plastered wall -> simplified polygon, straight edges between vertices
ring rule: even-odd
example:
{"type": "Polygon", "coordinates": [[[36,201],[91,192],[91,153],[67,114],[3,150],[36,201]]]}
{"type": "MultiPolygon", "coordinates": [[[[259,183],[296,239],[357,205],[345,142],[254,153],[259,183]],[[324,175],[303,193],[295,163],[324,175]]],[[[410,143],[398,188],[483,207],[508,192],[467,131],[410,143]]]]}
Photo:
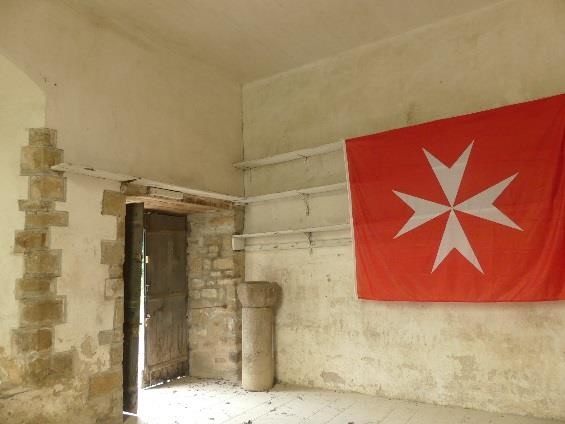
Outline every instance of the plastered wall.
{"type": "Polygon", "coordinates": [[[66,296],[66,322],[55,327],[54,351],[76,350],[82,369],[81,374],[90,374],[110,368],[110,358],[106,347],[99,348],[98,332],[113,328],[114,304],[105,297],[105,282],[108,278],[108,266],[101,262],[101,240],[116,240],[116,217],[101,214],[103,194],[104,190],[121,191],[118,183],[76,175],[72,175],[67,178],[67,201],[60,206],[69,212],[69,223],[67,227],[53,228],[51,232],[51,248],[61,249],[63,253],[61,277],[57,279],[57,295],[66,296]]]}
{"type": "Polygon", "coordinates": [[[241,194],[242,182],[239,172],[230,165],[241,159],[241,86],[216,69],[175,53],[174,48],[144,35],[142,31],[134,35],[123,30],[118,22],[111,22],[73,9],[63,0],[3,0],[0,4],[0,50],[39,84],[47,96],[46,125],[57,130],[66,161],[123,174],[138,176],[178,185],[236,195],[241,194]]]}
{"type": "MultiPolygon", "coordinates": [[[[283,299],[276,318],[277,376],[280,381],[406,399],[542,417],[565,418],[565,304],[561,302],[513,304],[461,304],[387,303],[356,300],[352,247],[350,243],[330,247],[246,252],[246,279],[277,281],[282,287],[283,299]]],[[[565,92],[565,2],[558,0],[513,0],[379,43],[365,46],[317,63],[244,86],[244,142],[246,159],[253,159],[440,118],[463,114],[565,92]]],[[[251,232],[348,223],[348,202],[346,193],[334,193],[311,198],[308,216],[300,198],[247,206],[245,230],[251,232]]],[[[252,195],[346,181],[342,153],[334,154],[246,171],[245,192],[252,195]]]]}

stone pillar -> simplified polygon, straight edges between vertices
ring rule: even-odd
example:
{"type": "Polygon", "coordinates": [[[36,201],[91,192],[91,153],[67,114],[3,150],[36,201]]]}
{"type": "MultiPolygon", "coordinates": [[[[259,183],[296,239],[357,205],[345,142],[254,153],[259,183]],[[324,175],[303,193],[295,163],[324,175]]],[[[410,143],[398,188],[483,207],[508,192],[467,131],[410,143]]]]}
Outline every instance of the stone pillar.
{"type": "Polygon", "coordinates": [[[275,283],[263,282],[245,282],[238,286],[237,291],[239,299],[242,305],[242,385],[244,389],[251,391],[266,391],[273,387],[274,381],[273,323],[273,307],[277,301],[278,287],[275,283]]]}

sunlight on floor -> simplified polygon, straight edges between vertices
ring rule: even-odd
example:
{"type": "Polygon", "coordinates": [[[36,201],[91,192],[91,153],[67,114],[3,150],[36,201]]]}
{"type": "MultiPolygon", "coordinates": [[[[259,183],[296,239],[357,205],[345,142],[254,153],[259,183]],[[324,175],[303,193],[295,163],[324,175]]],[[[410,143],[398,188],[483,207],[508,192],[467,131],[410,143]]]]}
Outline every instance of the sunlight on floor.
{"type": "Polygon", "coordinates": [[[557,424],[557,422],[509,415],[495,414],[459,408],[435,406],[421,403],[387,399],[365,395],[327,391],[283,385],[278,385],[269,392],[247,392],[234,383],[220,381],[183,378],[170,383],[142,391],[140,395],[140,404],[139,417],[128,417],[124,424],[201,424],[205,423],[246,424],[295,424],[299,423],[364,424],[519,424],[557,424]]]}

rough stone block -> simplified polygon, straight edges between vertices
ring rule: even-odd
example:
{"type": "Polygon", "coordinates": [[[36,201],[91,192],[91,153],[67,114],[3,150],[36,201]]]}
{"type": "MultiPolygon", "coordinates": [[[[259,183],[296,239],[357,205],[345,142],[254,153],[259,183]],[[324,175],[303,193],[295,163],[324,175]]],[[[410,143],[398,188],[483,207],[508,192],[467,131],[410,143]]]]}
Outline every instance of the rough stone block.
{"type": "Polygon", "coordinates": [[[47,247],[47,231],[43,230],[25,230],[21,231],[16,231],[15,240],[14,253],[22,253],[27,252],[31,250],[46,249],[47,247]]]}
{"type": "Polygon", "coordinates": [[[237,298],[236,287],[234,286],[229,286],[225,288],[225,298],[227,303],[233,304],[237,302],[237,298]]]}
{"type": "Polygon", "coordinates": [[[31,298],[22,300],[20,304],[20,320],[23,326],[32,325],[56,324],[64,322],[65,314],[65,301],[64,297],[58,297],[54,298],[31,298]]]}
{"type": "Polygon", "coordinates": [[[117,241],[103,240],[101,243],[101,263],[109,265],[117,265],[122,266],[124,261],[124,252],[125,246],[123,241],[117,241]]]}
{"type": "Polygon", "coordinates": [[[201,291],[199,290],[189,290],[189,298],[192,299],[200,299],[201,297],[201,291]]]}
{"type": "Polygon", "coordinates": [[[239,380],[239,365],[228,361],[221,357],[206,349],[202,351],[194,351],[190,352],[189,361],[191,369],[191,376],[199,378],[219,378],[229,380],[239,380]],[[218,362],[215,360],[221,358],[218,362]]]}
{"type": "Polygon", "coordinates": [[[31,200],[65,201],[66,195],[66,180],[64,177],[56,176],[47,176],[43,175],[41,176],[34,176],[30,177],[29,196],[30,201],[31,200]]]}
{"type": "Polygon", "coordinates": [[[26,365],[25,378],[27,382],[35,385],[42,386],[49,384],[49,376],[52,374],[51,369],[51,357],[47,354],[31,359],[26,365]]]}
{"type": "Polygon", "coordinates": [[[118,370],[113,370],[104,372],[91,376],[89,380],[89,397],[95,397],[108,394],[114,391],[122,391],[122,370],[120,369],[118,370]]]}
{"type": "Polygon", "coordinates": [[[224,235],[222,239],[222,252],[227,251],[232,251],[232,235],[224,235]]]}
{"type": "Polygon", "coordinates": [[[121,329],[113,329],[111,330],[104,330],[99,332],[98,337],[98,341],[101,346],[105,345],[109,345],[113,343],[122,343],[123,339],[123,334],[121,329]]]}
{"type": "Polygon", "coordinates": [[[119,297],[123,297],[124,293],[124,284],[123,279],[119,278],[114,278],[105,280],[105,295],[106,299],[109,299],[119,297]]]}
{"type": "Polygon", "coordinates": [[[189,287],[192,289],[197,290],[195,289],[203,288],[205,285],[206,284],[204,280],[196,278],[191,278],[190,281],[189,287]]]}
{"type": "Polygon", "coordinates": [[[233,269],[234,267],[234,262],[233,258],[218,258],[220,259],[215,259],[213,262],[213,268],[218,270],[222,270],[233,269]]]}
{"type": "Polygon", "coordinates": [[[227,303],[226,299],[225,290],[217,288],[219,289],[204,289],[192,291],[189,292],[189,307],[192,309],[199,309],[204,308],[213,310],[213,308],[223,309],[227,307],[227,303]]]}
{"type": "Polygon", "coordinates": [[[217,289],[209,288],[201,290],[201,295],[203,298],[210,299],[215,299],[218,297],[218,293],[217,289]]]}
{"type": "Polygon", "coordinates": [[[54,206],[54,202],[45,200],[30,200],[24,199],[26,200],[19,200],[18,202],[20,211],[29,212],[45,212],[53,210],[54,206]]]}
{"type": "Polygon", "coordinates": [[[60,377],[64,377],[67,378],[73,376],[74,364],[74,351],[70,350],[72,351],[61,352],[53,354],[51,366],[53,371],[60,377]]]}
{"type": "Polygon", "coordinates": [[[111,366],[118,366],[122,365],[123,357],[123,344],[121,343],[115,343],[111,345],[110,350],[110,362],[111,366]]]}
{"type": "Polygon", "coordinates": [[[61,250],[46,250],[44,251],[33,251],[25,255],[24,260],[24,267],[26,276],[61,276],[61,250]]]}
{"type": "Polygon", "coordinates": [[[120,192],[105,190],[103,194],[102,207],[102,215],[125,216],[126,208],[125,202],[126,200],[126,196],[120,192]]]}
{"type": "Polygon", "coordinates": [[[133,183],[129,183],[125,185],[125,194],[128,196],[146,196],[150,194],[150,188],[144,185],[141,185],[133,183]]]}
{"type": "Polygon", "coordinates": [[[32,352],[36,352],[48,350],[52,347],[53,341],[53,330],[50,328],[41,328],[37,329],[15,329],[12,333],[12,343],[14,354],[23,354],[32,352]]]}
{"type": "Polygon", "coordinates": [[[202,259],[202,270],[203,272],[207,272],[211,270],[209,269],[212,269],[212,261],[209,259],[202,259]]]}
{"type": "Polygon", "coordinates": [[[114,335],[114,330],[103,330],[98,333],[98,344],[101,346],[112,344],[114,335]]]}
{"type": "Polygon", "coordinates": [[[113,321],[115,329],[120,328],[123,326],[124,318],[124,304],[123,299],[119,298],[115,300],[114,313],[114,317],[113,321]]]}
{"type": "Polygon", "coordinates": [[[40,146],[55,147],[57,143],[57,134],[56,130],[51,129],[47,128],[34,128],[29,130],[29,144],[32,146],[40,146]]]}
{"type": "Polygon", "coordinates": [[[234,266],[233,270],[234,274],[234,276],[240,277],[245,275],[245,258],[243,250],[242,252],[234,252],[233,256],[234,266]]]}
{"type": "Polygon", "coordinates": [[[218,285],[225,286],[235,286],[240,283],[242,282],[241,278],[225,278],[223,279],[219,279],[217,282],[218,285]]]}
{"type": "Polygon", "coordinates": [[[108,267],[109,269],[108,273],[110,278],[123,278],[123,266],[120,264],[116,265],[111,265],[108,267]]]}
{"type": "Polygon", "coordinates": [[[234,225],[234,217],[232,213],[230,212],[226,212],[228,213],[218,213],[218,216],[217,216],[213,218],[209,221],[209,224],[214,227],[227,227],[230,229],[232,229],[234,225]]]}
{"type": "Polygon", "coordinates": [[[26,379],[29,383],[40,386],[46,386],[62,380],[71,377],[73,373],[73,359],[74,355],[72,351],[68,351],[50,355],[42,355],[34,358],[27,363],[26,379]]]}
{"type": "Polygon", "coordinates": [[[27,277],[17,280],[16,285],[16,298],[21,299],[21,298],[43,296],[51,292],[53,284],[53,279],[49,278],[40,278],[27,277]]]}
{"type": "Polygon", "coordinates": [[[191,254],[189,258],[189,272],[191,276],[198,276],[202,275],[202,274],[203,269],[202,258],[196,257],[195,255],[191,254]]]}
{"type": "Polygon", "coordinates": [[[26,215],[25,224],[26,228],[45,228],[51,226],[56,226],[61,227],[68,226],[68,212],[64,211],[51,211],[47,212],[27,212],[26,215]]]}
{"type": "Polygon", "coordinates": [[[126,230],[125,221],[125,216],[119,216],[118,218],[117,216],[117,221],[116,226],[117,224],[116,233],[116,240],[125,240],[125,228],[126,230]]]}
{"type": "Polygon", "coordinates": [[[52,173],[51,167],[62,162],[63,160],[63,150],[48,147],[26,146],[21,149],[21,161],[20,165],[21,169],[21,175],[34,175],[52,173]]]}

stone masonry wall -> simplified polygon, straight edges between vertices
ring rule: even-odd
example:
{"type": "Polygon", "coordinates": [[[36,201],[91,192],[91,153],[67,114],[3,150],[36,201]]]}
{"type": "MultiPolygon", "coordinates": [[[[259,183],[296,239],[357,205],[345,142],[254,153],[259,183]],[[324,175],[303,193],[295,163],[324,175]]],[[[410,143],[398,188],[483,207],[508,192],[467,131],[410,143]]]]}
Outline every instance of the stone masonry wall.
{"type": "MultiPolygon", "coordinates": [[[[58,423],[105,424],[122,422],[122,366],[123,281],[122,274],[124,232],[125,196],[118,192],[109,190],[80,194],[84,196],[96,195],[103,207],[90,213],[116,217],[116,240],[101,240],[100,251],[93,257],[100,257],[102,264],[109,265],[107,282],[92,280],[83,271],[81,279],[91,285],[102,284],[100,298],[91,298],[88,302],[97,302],[103,309],[106,302],[113,302],[113,328],[99,332],[97,344],[88,342],[81,345],[61,346],[56,326],[85,329],[98,326],[98,318],[93,316],[91,322],[69,322],[69,309],[68,300],[71,296],[58,294],[58,281],[67,277],[63,272],[65,258],[76,260],[77,252],[51,248],[59,233],[54,233],[54,227],[69,227],[69,212],[56,210],[56,202],[65,202],[67,198],[67,180],[62,174],[52,171],[51,166],[63,161],[63,151],[56,147],[56,131],[42,128],[29,130],[29,145],[21,149],[21,175],[29,177],[29,198],[19,201],[20,210],[25,213],[25,228],[15,232],[14,252],[24,256],[23,276],[15,284],[15,300],[19,303],[19,326],[12,330],[12,346],[9,358],[1,367],[8,371],[9,383],[0,387],[0,422],[7,424],[58,423]],[[87,362],[87,356],[94,359],[87,362]]],[[[64,229],[66,237],[70,238],[74,249],[81,249],[81,226],[74,229],[64,229]]],[[[92,260],[92,257],[80,257],[78,262],[92,260]]],[[[82,295],[73,290],[73,298],[82,295]]]]}
{"type": "Polygon", "coordinates": [[[189,287],[189,359],[190,375],[195,377],[239,380],[241,373],[241,306],[237,298],[236,289],[244,274],[244,259],[243,252],[233,252],[232,247],[232,235],[241,233],[243,229],[243,210],[239,208],[205,212],[188,215],[190,230],[188,241],[189,287]]]}

